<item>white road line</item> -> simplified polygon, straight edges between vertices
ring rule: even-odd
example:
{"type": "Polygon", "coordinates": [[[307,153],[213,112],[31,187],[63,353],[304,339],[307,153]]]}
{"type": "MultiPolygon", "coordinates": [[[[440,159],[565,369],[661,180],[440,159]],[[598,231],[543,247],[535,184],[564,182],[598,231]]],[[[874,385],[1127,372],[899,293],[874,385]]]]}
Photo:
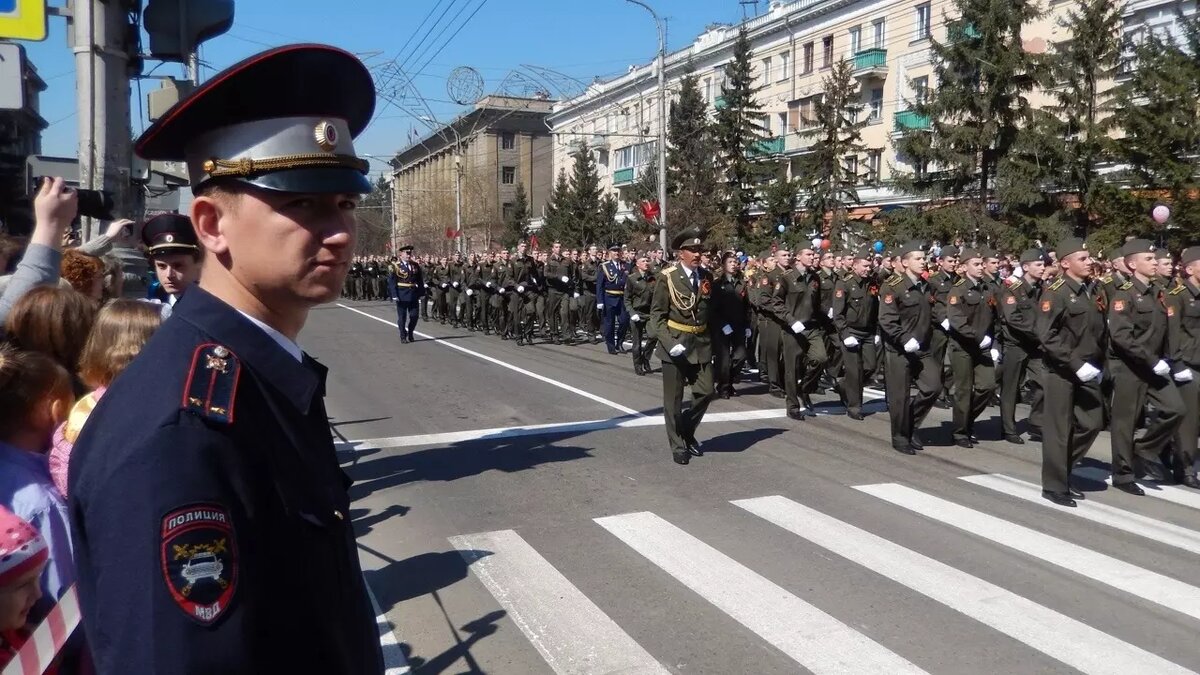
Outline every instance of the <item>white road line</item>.
{"type": "Polygon", "coordinates": [[[1191,673],[1186,669],[1071,618],[1021,597],[1007,590],[904,547],[780,496],[733,501],[733,503],[815,544],[939,602],[1084,673],[1122,675],[1134,672],[1157,673],[1191,673]]]}
{"type": "Polygon", "coordinates": [[[1128,511],[1090,501],[1079,502],[1077,508],[1064,508],[1053,505],[1041,497],[1040,486],[1000,474],[987,474],[959,477],[964,481],[1056,510],[1059,513],[1072,515],[1194,553],[1200,554],[1200,532],[1128,511]]]}
{"type": "Polygon", "coordinates": [[[664,674],[669,672],[513,530],[450,537],[450,541],[469,564],[471,569],[557,674],[583,674],[597,673],[664,674]]]}
{"type": "MultiPolygon", "coordinates": [[[[420,332],[414,332],[419,336],[433,341],[440,345],[472,356],[570,392],[617,410],[627,415],[642,416],[642,413],[615,402],[533,372],[523,369],[500,360],[420,332]]],[[[390,326],[395,328],[395,323],[337,302],[337,306],[390,326]]]]}
{"type": "Polygon", "coordinates": [[[371,588],[364,576],[364,582],[376,619],[385,668],[384,675],[409,675],[411,670],[398,640],[386,615],[381,609],[371,588]]]}
{"type": "MultiPolygon", "coordinates": [[[[1165,485],[1155,482],[1139,481],[1148,496],[1195,509],[1200,509],[1200,491],[1173,485],[1165,485]]],[[[1076,467],[1072,473],[1083,478],[1111,485],[1111,479],[1110,472],[1097,467],[1076,467]]]]}
{"type": "Polygon", "coordinates": [[[855,673],[921,673],[925,671],[701,541],[652,513],[643,512],[594,519],[597,523],[686,586],[817,675],[855,673]]]}
{"type": "MultiPolygon", "coordinates": [[[[601,420],[531,425],[381,438],[353,440],[335,443],[335,447],[341,451],[448,444],[476,440],[492,440],[511,437],[551,435],[565,433],[576,433],[621,428],[655,427],[664,423],[662,417],[636,417],[622,416],[601,420]]],[[[771,409],[713,413],[705,414],[701,430],[709,423],[739,422],[782,418],[786,417],[786,409],[771,409]]]]}
{"type": "Polygon", "coordinates": [[[1182,582],[1037,531],[904,486],[892,483],[856,487],[856,489],[939,522],[949,525],[1107,585],[1200,620],[1200,589],[1182,582]]]}

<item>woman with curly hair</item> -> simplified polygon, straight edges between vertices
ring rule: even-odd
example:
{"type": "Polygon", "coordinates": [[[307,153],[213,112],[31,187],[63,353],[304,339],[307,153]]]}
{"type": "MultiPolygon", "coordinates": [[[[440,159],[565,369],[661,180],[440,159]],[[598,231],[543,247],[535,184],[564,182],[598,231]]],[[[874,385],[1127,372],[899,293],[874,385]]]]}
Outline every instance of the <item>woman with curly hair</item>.
{"type": "Polygon", "coordinates": [[[97,258],[81,252],[76,249],[69,249],[64,252],[60,268],[61,277],[76,291],[96,301],[103,300],[105,265],[97,258]]]}

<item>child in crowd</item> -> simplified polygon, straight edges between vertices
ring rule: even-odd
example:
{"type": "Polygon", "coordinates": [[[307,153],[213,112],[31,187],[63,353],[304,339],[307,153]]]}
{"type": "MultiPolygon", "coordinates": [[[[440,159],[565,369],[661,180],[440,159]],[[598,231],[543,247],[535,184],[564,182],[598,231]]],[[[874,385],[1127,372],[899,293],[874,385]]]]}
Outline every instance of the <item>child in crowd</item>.
{"type": "Polygon", "coordinates": [[[55,485],[62,495],[66,497],[69,458],[74,442],[91,412],[109,385],[137,355],[161,322],[160,314],[156,306],[136,300],[113,300],[100,311],[80,356],[80,376],[84,384],[94,391],[79,399],[65,421],[55,432],[49,458],[49,467],[55,485]]]}
{"type": "Polygon", "coordinates": [[[29,523],[5,508],[0,507],[0,669],[5,668],[15,657],[17,652],[29,637],[30,612],[42,596],[39,579],[49,559],[49,549],[45,540],[29,523]]]}
{"type": "Polygon", "coordinates": [[[5,331],[9,340],[21,350],[39,352],[50,356],[70,374],[75,399],[87,393],[87,389],[77,377],[80,355],[96,317],[97,303],[73,289],[43,286],[31,290],[15,303],[5,323],[5,331]]]}
{"type": "Polygon", "coordinates": [[[17,350],[10,346],[0,346],[0,504],[34,526],[46,542],[51,558],[40,576],[43,598],[34,608],[32,621],[39,622],[75,579],[67,507],[64,499],[52,483],[46,454],[55,428],[65,419],[72,402],[71,380],[66,371],[51,358],[41,353],[17,350]]]}

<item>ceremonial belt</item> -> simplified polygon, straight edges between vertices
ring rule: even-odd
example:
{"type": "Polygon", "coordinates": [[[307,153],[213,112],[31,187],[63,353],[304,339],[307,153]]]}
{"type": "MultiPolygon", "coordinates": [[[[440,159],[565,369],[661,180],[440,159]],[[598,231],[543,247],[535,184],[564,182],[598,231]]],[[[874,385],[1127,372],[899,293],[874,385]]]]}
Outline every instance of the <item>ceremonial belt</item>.
{"type": "Polygon", "coordinates": [[[411,288],[415,286],[415,284],[411,283],[399,282],[398,281],[397,286],[404,288],[411,288]]]}
{"type": "Polygon", "coordinates": [[[615,296],[624,295],[624,290],[610,290],[606,289],[605,292],[606,294],[615,296]]]}
{"type": "Polygon", "coordinates": [[[668,320],[667,323],[669,328],[692,334],[699,334],[705,332],[707,329],[707,325],[696,325],[680,323],[673,320],[668,320]]]}

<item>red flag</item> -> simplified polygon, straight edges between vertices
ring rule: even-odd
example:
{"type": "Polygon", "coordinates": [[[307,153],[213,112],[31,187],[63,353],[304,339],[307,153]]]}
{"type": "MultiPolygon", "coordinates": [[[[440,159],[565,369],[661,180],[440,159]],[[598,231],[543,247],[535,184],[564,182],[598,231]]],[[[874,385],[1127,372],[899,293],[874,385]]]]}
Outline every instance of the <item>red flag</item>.
{"type": "Polygon", "coordinates": [[[653,221],[657,219],[660,214],[660,209],[658,201],[644,201],[640,206],[643,217],[648,221],[653,221]]]}
{"type": "Polygon", "coordinates": [[[530,236],[530,245],[534,250],[538,249],[538,240],[536,234],[530,236]]]}

